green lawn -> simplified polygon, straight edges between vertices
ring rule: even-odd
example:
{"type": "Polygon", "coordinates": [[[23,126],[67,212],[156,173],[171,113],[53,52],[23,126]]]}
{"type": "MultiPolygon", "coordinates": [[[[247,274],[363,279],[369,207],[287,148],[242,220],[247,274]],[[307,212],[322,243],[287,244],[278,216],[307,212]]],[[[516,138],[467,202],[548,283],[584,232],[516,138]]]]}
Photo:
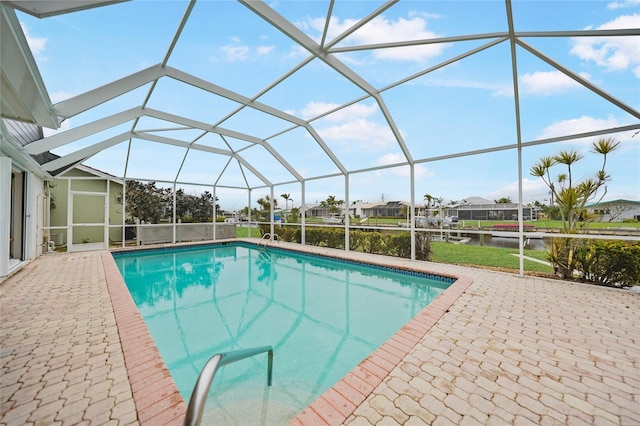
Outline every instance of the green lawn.
{"type": "MultiPolygon", "coordinates": [[[[248,234],[249,228],[243,227],[236,227],[236,238],[246,238],[250,236],[248,234]]],[[[259,238],[262,236],[259,228],[251,228],[251,237],[259,238]]]]}
{"type": "MultiPolygon", "coordinates": [[[[484,267],[489,267],[519,271],[519,258],[512,254],[518,254],[518,250],[514,249],[460,244],[452,244],[441,242],[431,242],[432,251],[431,256],[431,260],[435,262],[484,267]]],[[[525,271],[545,273],[553,273],[553,269],[549,266],[525,259],[524,264],[525,271]]],[[[524,255],[546,261],[546,251],[534,250],[525,250],[524,255]]]]}
{"type": "MultiPolygon", "coordinates": [[[[518,254],[518,250],[514,249],[479,246],[460,244],[453,244],[441,242],[431,242],[432,249],[431,260],[435,262],[483,267],[484,266],[506,270],[519,271],[519,259],[512,254],[518,254]]],[[[551,274],[553,271],[551,267],[525,259],[524,264],[525,271],[551,274]]],[[[525,250],[525,255],[546,261],[547,252],[539,250],[525,250]]],[[[249,228],[237,227],[236,236],[239,238],[247,237],[249,228]]],[[[259,229],[252,228],[252,237],[261,237],[259,229]]]]}
{"type": "MultiPolygon", "coordinates": [[[[640,222],[631,222],[627,223],[617,222],[590,222],[587,229],[630,228],[640,229],[640,222]]],[[[362,225],[377,226],[392,226],[397,227],[399,223],[406,223],[406,218],[379,218],[371,217],[362,225]]],[[[509,223],[517,224],[517,221],[492,221],[462,220],[457,224],[461,227],[470,227],[477,228],[479,223],[481,228],[491,228],[494,224],[509,223]]],[[[525,221],[524,224],[531,225],[536,228],[553,229],[560,229],[563,223],[559,220],[550,220],[542,219],[534,221],[525,221]]],[[[322,218],[316,217],[307,217],[306,222],[310,224],[317,223],[322,223],[322,218]]],[[[351,219],[351,225],[359,225],[359,219],[351,219]]]]}
{"type": "MultiPolygon", "coordinates": [[[[623,228],[633,228],[640,229],[640,222],[590,222],[587,229],[605,229],[612,228],[610,229],[623,228]]],[[[524,224],[531,225],[536,228],[553,229],[559,229],[563,226],[561,220],[552,220],[540,219],[542,220],[530,221],[525,221],[524,224]]],[[[465,220],[459,222],[459,226],[477,227],[479,222],[481,228],[489,228],[496,224],[509,223],[517,224],[517,221],[487,221],[465,220]]]]}

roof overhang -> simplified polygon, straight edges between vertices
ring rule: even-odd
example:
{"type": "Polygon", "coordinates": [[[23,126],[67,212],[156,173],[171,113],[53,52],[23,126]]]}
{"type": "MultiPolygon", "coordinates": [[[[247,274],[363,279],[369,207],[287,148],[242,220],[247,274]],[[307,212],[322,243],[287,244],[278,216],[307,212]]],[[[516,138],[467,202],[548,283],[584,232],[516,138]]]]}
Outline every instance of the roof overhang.
{"type": "Polygon", "coordinates": [[[36,17],[41,18],[78,11],[111,4],[129,0],[85,0],[81,1],[75,0],[30,0],[28,1],[5,1],[5,3],[18,10],[36,17]]]}
{"type": "Polygon", "coordinates": [[[49,180],[52,176],[42,169],[35,159],[24,151],[20,144],[13,140],[13,139],[6,127],[4,120],[0,120],[0,155],[11,157],[12,162],[19,166],[21,168],[28,171],[45,180],[49,180]]]}
{"type": "Polygon", "coordinates": [[[0,50],[1,54],[0,63],[0,94],[0,116],[20,121],[24,121],[46,127],[55,129],[59,127],[58,119],[53,112],[53,108],[44,84],[18,20],[13,9],[0,4],[0,50]]]}

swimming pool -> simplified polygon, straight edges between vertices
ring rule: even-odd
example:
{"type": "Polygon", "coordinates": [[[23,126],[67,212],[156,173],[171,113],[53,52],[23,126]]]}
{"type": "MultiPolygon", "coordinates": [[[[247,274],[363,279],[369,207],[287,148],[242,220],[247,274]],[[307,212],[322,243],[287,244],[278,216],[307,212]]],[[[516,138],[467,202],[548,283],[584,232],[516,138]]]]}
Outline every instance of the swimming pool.
{"type": "Polygon", "coordinates": [[[254,423],[245,416],[260,416],[262,423],[285,423],[341,378],[451,284],[452,279],[398,271],[271,248],[267,250],[245,243],[236,243],[155,250],[113,253],[117,265],[181,394],[188,400],[200,370],[209,358],[216,353],[271,344],[274,348],[273,388],[266,388],[266,354],[220,368],[213,383],[207,408],[215,410],[215,419],[225,418],[225,423],[254,423]]]}

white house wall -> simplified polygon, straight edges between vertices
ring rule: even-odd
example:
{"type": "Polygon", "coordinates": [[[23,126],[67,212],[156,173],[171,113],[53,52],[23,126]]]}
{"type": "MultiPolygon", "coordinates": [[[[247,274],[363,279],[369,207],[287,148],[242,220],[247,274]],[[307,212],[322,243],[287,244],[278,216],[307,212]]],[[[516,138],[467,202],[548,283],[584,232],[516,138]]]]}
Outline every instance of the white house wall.
{"type": "Polygon", "coordinates": [[[11,159],[0,155],[0,277],[8,275],[9,262],[10,240],[10,226],[11,204],[11,159]]]}
{"type": "Polygon", "coordinates": [[[41,255],[43,251],[42,245],[44,236],[43,227],[45,226],[46,202],[44,191],[44,180],[32,173],[19,169],[10,157],[0,156],[0,277],[7,276],[25,262],[32,260],[41,255]],[[26,184],[17,183],[27,191],[24,197],[18,195],[20,202],[12,203],[11,190],[12,172],[20,173],[26,184]],[[12,209],[16,215],[23,215],[22,228],[14,230],[15,242],[14,251],[19,251],[11,256],[11,219],[12,209]],[[17,249],[22,242],[22,250],[17,249]]]}

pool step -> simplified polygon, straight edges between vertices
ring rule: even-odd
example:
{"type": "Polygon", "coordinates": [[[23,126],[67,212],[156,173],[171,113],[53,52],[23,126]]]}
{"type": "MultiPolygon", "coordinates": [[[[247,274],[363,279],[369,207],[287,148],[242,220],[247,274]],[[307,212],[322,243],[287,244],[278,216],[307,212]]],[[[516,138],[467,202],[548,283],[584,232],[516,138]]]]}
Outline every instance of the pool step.
{"type": "Polygon", "coordinates": [[[207,402],[205,411],[203,415],[202,424],[241,425],[283,425],[288,423],[301,411],[308,405],[313,398],[309,391],[275,386],[270,387],[264,386],[239,389],[234,391],[211,395],[207,402]]]}

